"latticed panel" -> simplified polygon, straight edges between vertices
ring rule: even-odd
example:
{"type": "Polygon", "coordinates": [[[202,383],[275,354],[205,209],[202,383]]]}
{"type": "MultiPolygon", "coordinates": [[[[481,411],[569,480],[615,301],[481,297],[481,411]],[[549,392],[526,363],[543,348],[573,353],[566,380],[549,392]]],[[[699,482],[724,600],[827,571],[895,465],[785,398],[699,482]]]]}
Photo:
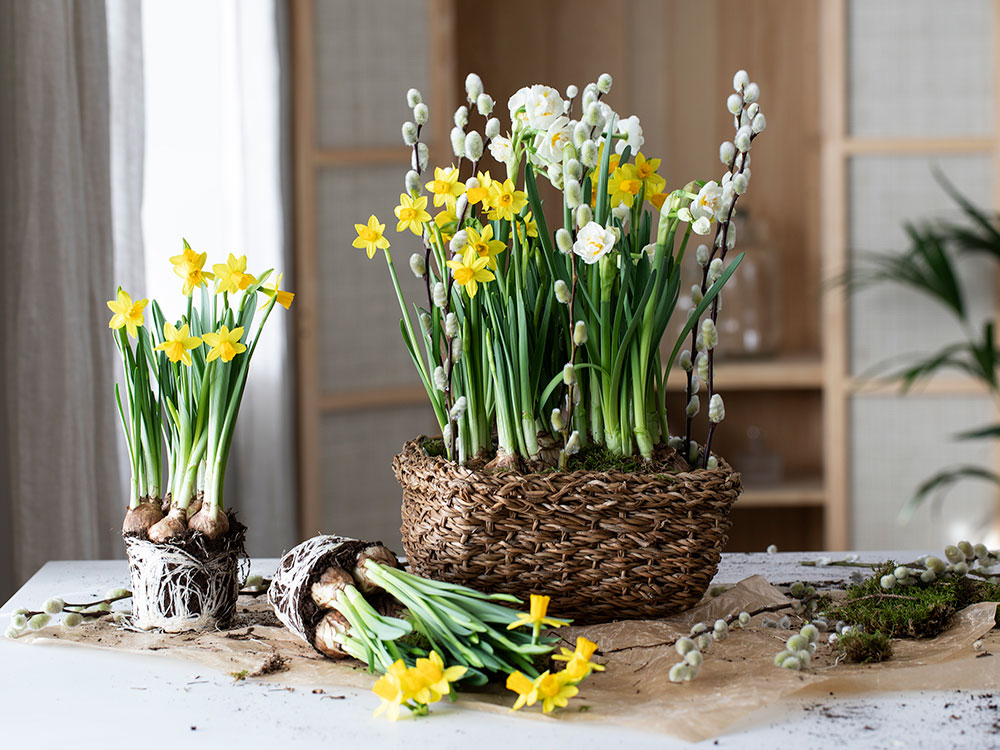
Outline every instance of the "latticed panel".
{"type": "MultiPolygon", "coordinates": [[[[849,166],[849,238],[851,263],[856,264],[865,254],[885,251],[904,252],[911,243],[904,230],[904,222],[926,223],[943,219],[962,221],[961,211],[935,180],[933,170],[936,166],[969,199],[986,209],[992,205],[992,170],[989,156],[866,156],[852,159],[849,166]]],[[[851,370],[855,375],[869,374],[884,363],[893,362],[896,368],[910,355],[931,353],[962,336],[962,329],[950,313],[924,295],[895,284],[881,284],[850,298],[850,348],[851,370]]],[[[995,262],[986,257],[966,255],[957,260],[971,315],[977,321],[993,316],[995,262]]],[[[839,288],[827,293],[844,293],[839,288]]]]}
{"type": "Polygon", "coordinates": [[[995,485],[977,481],[965,482],[943,500],[924,503],[906,525],[899,523],[899,513],[916,488],[925,480],[946,467],[963,464],[993,467],[993,443],[989,441],[955,441],[954,434],[971,428],[992,423],[997,416],[990,398],[983,396],[924,396],[915,397],[881,396],[855,396],[851,404],[852,435],[852,506],[853,546],[858,549],[915,549],[938,550],[960,539],[980,539],[990,530],[996,509],[995,485]]]}
{"type": "Polygon", "coordinates": [[[353,412],[324,416],[321,425],[321,476],[323,489],[323,530],[363,539],[378,539],[398,553],[401,549],[399,528],[401,490],[392,473],[392,460],[406,441],[421,434],[434,435],[439,431],[430,406],[420,406],[353,412]]]}
{"type": "Polygon", "coordinates": [[[991,0],[881,0],[853,0],[849,5],[848,47],[849,133],[855,136],[888,137],[925,137],[992,136],[996,124],[993,93],[995,85],[995,3],[991,0]]]}
{"type": "Polygon", "coordinates": [[[315,7],[317,133],[320,148],[393,146],[400,143],[399,125],[409,114],[405,99],[407,87],[417,87],[427,94],[429,75],[429,21],[426,2],[419,0],[317,0],[315,7]]]}

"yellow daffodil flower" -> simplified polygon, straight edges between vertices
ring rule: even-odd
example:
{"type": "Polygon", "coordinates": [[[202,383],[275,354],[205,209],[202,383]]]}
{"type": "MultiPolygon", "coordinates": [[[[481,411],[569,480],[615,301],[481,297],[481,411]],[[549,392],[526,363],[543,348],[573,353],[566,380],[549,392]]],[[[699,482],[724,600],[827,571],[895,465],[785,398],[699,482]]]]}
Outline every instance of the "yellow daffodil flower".
{"type": "Polygon", "coordinates": [[[589,675],[591,671],[604,671],[605,667],[590,661],[591,656],[597,649],[597,644],[581,636],[577,638],[575,651],[569,651],[566,647],[561,648],[561,654],[552,656],[552,660],[568,662],[563,671],[569,680],[573,682],[579,682],[589,675]]]}
{"type": "Polygon", "coordinates": [[[523,243],[525,240],[525,227],[527,232],[527,237],[538,237],[538,233],[537,224],[533,218],[532,212],[527,212],[523,218],[523,224],[520,222],[517,223],[517,229],[518,235],[523,243]]]}
{"type": "Polygon", "coordinates": [[[497,269],[496,256],[505,250],[505,244],[498,240],[493,239],[493,225],[486,225],[480,234],[474,227],[467,227],[468,241],[467,248],[471,248],[479,258],[487,258],[488,262],[487,266],[492,269],[497,269]]]}
{"type": "Polygon", "coordinates": [[[247,260],[245,255],[237,257],[230,252],[226,264],[213,264],[213,272],[218,282],[216,292],[220,293],[229,292],[235,293],[240,290],[244,290],[256,282],[255,278],[250,274],[246,273],[247,260]]]}
{"type": "Polygon", "coordinates": [[[420,679],[422,686],[413,696],[418,703],[428,704],[438,701],[444,696],[451,692],[450,683],[454,682],[464,676],[467,671],[466,666],[454,666],[446,668],[440,655],[435,651],[431,651],[428,658],[417,658],[413,671],[420,679]]]}
{"type": "Polygon", "coordinates": [[[557,707],[561,708],[566,706],[569,698],[574,697],[580,690],[560,674],[555,675],[545,672],[540,677],[537,683],[537,698],[541,700],[544,713],[550,713],[557,707]]]}
{"type": "Polygon", "coordinates": [[[129,294],[119,288],[116,300],[107,301],[107,306],[114,314],[109,322],[109,328],[118,329],[125,327],[128,337],[137,338],[137,331],[144,323],[143,309],[148,303],[148,299],[143,299],[133,302],[129,294]]]}
{"type": "Polygon", "coordinates": [[[519,214],[527,203],[527,196],[525,192],[516,190],[512,181],[509,177],[502,183],[498,180],[492,181],[490,198],[491,206],[489,218],[493,220],[502,219],[512,221],[515,214],[519,214]]]}
{"type": "Polygon", "coordinates": [[[630,164],[626,164],[616,169],[609,180],[607,189],[610,196],[611,206],[615,207],[623,203],[631,208],[636,197],[642,188],[643,182],[639,179],[636,167],[630,164]]]}
{"type": "Polygon", "coordinates": [[[518,697],[510,711],[516,711],[526,705],[531,707],[538,700],[538,683],[541,677],[533,681],[529,679],[519,671],[513,671],[508,677],[506,683],[506,688],[518,694],[518,697]]]}
{"type": "Polygon", "coordinates": [[[489,262],[489,257],[478,257],[471,248],[467,248],[461,260],[447,260],[447,266],[453,270],[453,276],[456,283],[465,288],[469,297],[473,298],[477,293],[479,283],[495,280],[494,274],[485,268],[489,262]]]}
{"type": "Polygon", "coordinates": [[[668,194],[664,192],[660,192],[653,195],[649,196],[649,201],[658,211],[662,210],[662,207],[668,196],[668,194]]]}
{"type": "MultiPolygon", "coordinates": [[[[280,285],[283,278],[283,274],[279,273],[275,281],[271,284],[267,284],[261,287],[261,291],[268,297],[276,297],[277,304],[283,306],[286,310],[290,309],[295,294],[289,291],[280,289],[280,285]]],[[[263,309],[269,303],[266,298],[264,302],[259,309],[263,309]]]]}
{"type": "Polygon", "coordinates": [[[386,712],[389,719],[394,721],[398,719],[400,706],[410,701],[414,696],[414,692],[420,687],[418,682],[407,668],[403,660],[399,659],[390,667],[388,671],[377,680],[373,688],[373,692],[382,699],[381,705],[375,710],[374,717],[386,712]]]}
{"type": "Polygon", "coordinates": [[[485,173],[481,172],[477,173],[477,179],[479,183],[479,187],[471,189],[467,193],[467,197],[469,205],[474,205],[482,202],[484,208],[490,208],[490,189],[493,181],[488,170],[485,173]]]}
{"type": "Polygon", "coordinates": [[[446,170],[436,166],[435,171],[435,179],[426,184],[426,188],[433,196],[433,204],[436,208],[444,204],[454,211],[456,200],[465,190],[464,184],[458,181],[459,170],[453,166],[446,170]]]}
{"type": "Polygon", "coordinates": [[[647,159],[640,151],[636,156],[635,161],[635,165],[637,176],[643,183],[645,187],[645,195],[650,197],[663,191],[666,185],[666,180],[657,173],[661,163],[661,159],[647,159]]]}
{"type": "Polygon", "coordinates": [[[440,212],[433,218],[441,233],[443,241],[448,244],[457,230],[457,223],[458,219],[453,207],[440,212]]]}
{"type": "Polygon", "coordinates": [[[378,249],[388,249],[390,245],[389,241],[383,236],[385,225],[380,223],[374,214],[369,217],[367,225],[363,224],[355,224],[355,228],[359,236],[353,240],[353,247],[366,250],[370,260],[373,257],[378,249]]]}
{"type": "Polygon", "coordinates": [[[423,223],[431,220],[431,216],[426,210],[428,200],[426,196],[421,196],[415,199],[404,193],[400,193],[400,205],[395,208],[394,213],[398,220],[396,232],[402,232],[408,229],[418,236],[423,234],[423,223]]]}
{"type": "Polygon", "coordinates": [[[179,361],[188,366],[192,366],[192,360],[189,351],[201,346],[202,338],[189,335],[189,327],[185,323],[179,330],[169,322],[164,322],[164,341],[156,346],[155,350],[163,350],[170,361],[175,363],[179,361]]]}
{"type": "MultiPolygon", "coordinates": [[[[611,175],[618,167],[621,158],[620,154],[612,153],[609,158],[608,174],[611,175]]],[[[598,182],[599,167],[602,162],[604,143],[601,143],[598,151],[597,166],[594,173],[593,182],[595,188],[598,182]]],[[[596,207],[597,192],[594,188],[591,192],[591,208],[596,207]]]]}
{"type": "Polygon", "coordinates": [[[174,273],[184,281],[182,292],[185,296],[192,294],[193,289],[205,285],[207,281],[214,278],[214,273],[202,270],[207,258],[207,253],[196,254],[190,247],[185,247],[181,254],[168,258],[174,266],[174,273]]]}
{"type": "Polygon", "coordinates": [[[224,324],[217,333],[210,332],[203,335],[202,339],[211,348],[205,361],[211,361],[221,356],[223,362],[229,362],[238,354],[246,351],[246,346],[239,341],[245,330],[241,327],[236,327],[230,331],[224,324]]]}
{"type": "Polygon", "coordinates": [[[547,617],[546,615],[548,606],[550,601],[550,596],[531,594],[530,599],[530,612],[522,615],[506,627],[510,630],[526,625],[532,625],[536,630],[544,625],[552,627],[558,627],[568,625],[569,621],[547,617]]]}

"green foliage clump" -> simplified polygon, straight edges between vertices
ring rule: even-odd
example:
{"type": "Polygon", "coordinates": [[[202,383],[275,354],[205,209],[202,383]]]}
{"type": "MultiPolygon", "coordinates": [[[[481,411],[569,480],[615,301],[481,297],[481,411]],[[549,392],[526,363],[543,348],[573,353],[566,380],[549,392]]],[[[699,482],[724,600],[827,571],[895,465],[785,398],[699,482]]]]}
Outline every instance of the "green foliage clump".
{"type": "Polygon", "coordinates": [[[837,643],[840,651],[850,662],[862,664],[880,662],[888,660],[892,657],[892,645],[888,636],[881,632],[868,633],[855,630],[840,637],[837,643]]]}
{"type": "Polygon", "coordinates": [[[971,604],[987,601],[1000,601],[1000,584],[972,579],[964,576],[943,578],[928,584],[920,584],[896,589],[890,593],[880,587],[881,576],[891,575],[896,567],[896,562],[888,561],[873,567],[874,575],[862,582],[848,587],[846,601],[832,610],[832,616],[858,626],[868,634],[882,633],[889,637],[929,638],[938,635],[945,629],[956,612],[971,604]]]}

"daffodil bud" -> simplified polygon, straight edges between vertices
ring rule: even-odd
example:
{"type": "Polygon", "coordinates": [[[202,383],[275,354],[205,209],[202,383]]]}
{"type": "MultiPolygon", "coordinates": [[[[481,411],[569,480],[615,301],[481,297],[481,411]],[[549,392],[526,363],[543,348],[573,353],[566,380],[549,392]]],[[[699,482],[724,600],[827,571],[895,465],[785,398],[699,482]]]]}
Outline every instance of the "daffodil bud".
{"type": "Polygon", "coordinates": [[[485,134],[487,139],[491,140],[499,135],[500,129],[500,120],[494,117],[488,120],[485,127],[485,134]]]}
{"type": "Polygon", "coordinates": [[[43,606],[43,610],[50,615],[61,613],[64,607],[64,602],[61,598],[55,597],[45,602],[43,606]]]}
{"type": "Polygon", "coordinates": [[[435,283],[432,292],[432,299],[435,306],[442,308],[446,307],[447,301],[447,291],[444,283],[439,281],[435,283]]]}
{"type": "Polygon", "coordinates": [[[567,455],[573,455],[578,453],[580,445],[579,442],[580,440],[578,431],[574,430],[570,435],[565,445],[564,450],[567,455]]]}
{"type": "Polygon", "coordinates": [[[611,89],[613,81],[612,76],[607,73],[603,73],[598,77],[597,86],[598,91],[603,94],[608,94],[611,89]]]}
{"type": "Polygon", "coordinates": [[[580,183],[577,179],[572,178],[566,181],[564,193],[567,206],[572,210],[578,207],[582,202],[582,191],[580,183]]]}
{"type": "Polygon", "coordinates": [[[685,349],[680,354],[678,362],[680,366],[685,372],[689,372],[692,368],[692,356],[690,350],[685,349]]]}
{"type": "Polygon", "coordinates": [[[704,319],[701,326],[701,334],[705,343],[706,349],[711,350],[718,344],[718,335],[717,328],[713,320],[709,317],[704,319]]]}
{"type": "Polygon", "coordinates": [[[583,165],[589,169],[595,167],[597,164],[599,150],[597,145],[593,140],[587,139],[579,146],[580,150],[580,158],[583,165]]]}
{"type": "Polygon", "coordinates": [[[750,150],[751,146],[751,132],[749,127],[743,126],[738,130],[734,139],[734,143],[736,147],[740,152],[744,153],[750,150]]]}
{"type": "Polygon", "coordinates": [[[413,146],[417,141],[417,126],[412,122],[408,121],[403,123],[401,130],[404,144],[408,146],[413,146]]]}
{"type": "MultiPolygon", "coordinates": [[[[707,277],[708,286],[711,287],[720,277],[723,271],[723,262],[721,258],[715,258],[710,262],[707,277]]],[[[730,229],[732,229],[732,225],[730,225],[730,229]]]]}
{"type": "Polygon", "coordinates": [[[82,622],[82,616],[75,612],[70,612],[65,614],[62,620],[62,625],[67,628],[71,628],[79,626],[82,622]]]}
{"type": "Polygon", "coordinates": [[[465,151],[465,131],[460,127],[456,126],[451,130],[450,139],[454,155],[459,158],[463,158],[465,151]]]}
{"type": "Polygon", "coordinates": [[[566,425],[561,409],[557,408],[553,408],[550,417],[550,422],[553,432],[562,432],[566,425]]]}
{"type": "Polygon", "coordinates": [[[408,107],[412,108],[423,102],[422,101],[422,96],[419,90],[415,88],[410,88],[406,94],[406,99],[408,107]]]}
{"type": "Polygon", "coordinates": [[[465,157],[472,162],[476,162],[482,157],[484,146],[481,135],[476,131],[472,131],[465,136],[464,149],[465,157]]]}
{"type": "Polygon", "coordinates": [[[487,117],[492,113],[494,106],[494,100],[488,95],[484,93],[480,93],[475,102],[478,113],[482,116],[487,117]]]}
{"type": "Polygon", "coordinates": [[[574,212],[576,224],[578,229],[582,229],[593,220],[593,212],[591,208],[588,204],[584,203],[579,206],[574,212]]]}
{"type": "Polygon", "coordinates": [[[451,338],[459,334],[459,325],[457,315],[450,311],[446,316],[445,321],[445,329],[446,335],[451,338]]]}
{"type": "Polygon", "coordinates": [[[484,89],[482,81],[479,75],[475,73],[469,73],[466,78],[465,83],[465,87],[469,101],[471,102],[475,102],[484,89]]]}
{"type": "Polygon", "coordinates": [[[686,407],[686,413],[687,417],[692,418],[696,416],[700,410],[700,397],[696,394],[691,397],[691,398],[686,407]]]}
{"type": "Polygon", "coordinates": [[[559,279],[554,282],[554,293],[557,301],[563,304],[568,304],[570,300],[570,290],[567,284],[563,280],[559,279]]]}
{"type": "Polygon", "coordinates": [[[754,135],[761,133],[766,127],[766,119],[763,113],[759,112],[753,118],[751,124],[751,130],[754,135]]]}
{"type": "Polygon", "coordinates": [[[727,110],[732,114],[736,115],[741,112],[743,101],[742,96],[738,93],[733,93],[728,96],[726,103],[727,110]]]}
{"type": "Polygon", "coordinates": [[[565,363],[563,370],[563,381],[566,386],[575,385],[577,381],[576,373],[574,365],[571,363],[565,363]]]}
{"type": "Polygon", "coordinates": [[[413,253],[410,257],[409,262],[410,268],[415,277],[422,278],[426,272],[426,263],[424,257],[419,253],[413,253]]]}
{"type": "Polygon", "coordinates": [[[36,631],[40,630],[46,626],[51,620],[51,616],[46,613],[39,613],[30,618],[27,623],[27,627],[29,630],[36,631]]]}
{"type": "Polygon", "coordinates": [[[427,145],[421,141],[416,147],[416,152],[411,157],[411,167],[418,172],[423,172],[427,167],[429,156],[429,151],[427,145]]]}
{"type": "Polygon", "coordinates": [[[423,103],[419,103],[413,107],[413,117],[417,125],[425,125],[429,118],[429,109],[427,105],[423,103]]]}
{"type": "Polygon", "coordinates": [[[587,342],[588,336],[587,324],[582,320],[578,320],[575,324],[573,334],[573,341],[576,346],[581,346],[587,342]]]}
{"type": "Polygon", "coordinates": [[[744,98],[747,103],[754,103],[759,99],[760,91],[758,84],[751,82],[744,87],[744,98]]]}

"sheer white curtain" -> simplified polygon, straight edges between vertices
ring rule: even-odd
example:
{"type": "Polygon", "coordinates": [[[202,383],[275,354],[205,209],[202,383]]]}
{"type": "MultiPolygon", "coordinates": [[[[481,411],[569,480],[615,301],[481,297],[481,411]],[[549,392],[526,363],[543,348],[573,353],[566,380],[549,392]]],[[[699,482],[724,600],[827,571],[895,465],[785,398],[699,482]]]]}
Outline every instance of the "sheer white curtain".
{"type": "MultiPolygon", "coordinates": [[[[179,300],[179,281],[173,274],[167,257],[177,254],[184,236],[197,252],[208,252],[209,262],[223,262],[227,254],[246,255],[251,272],[272,268],[289,271],[287,232],[284,216],[281,58],[281,4],[273,0],[148,0],[142,5],[146,119],[145,196],[142,221],[146,246],[146,292],[151,297],[179,300]]],[[[296,529],[293,442],[292,357],[287,313],[279,308],[272,315],[253,360],[237,426],[225,490],[227,502],[249,527],[248,546],[252,555],[276,555],[294,543],[296,529]]],[[[287,274],[284,286],[294,289],[294,282],[287,274]]]]}

